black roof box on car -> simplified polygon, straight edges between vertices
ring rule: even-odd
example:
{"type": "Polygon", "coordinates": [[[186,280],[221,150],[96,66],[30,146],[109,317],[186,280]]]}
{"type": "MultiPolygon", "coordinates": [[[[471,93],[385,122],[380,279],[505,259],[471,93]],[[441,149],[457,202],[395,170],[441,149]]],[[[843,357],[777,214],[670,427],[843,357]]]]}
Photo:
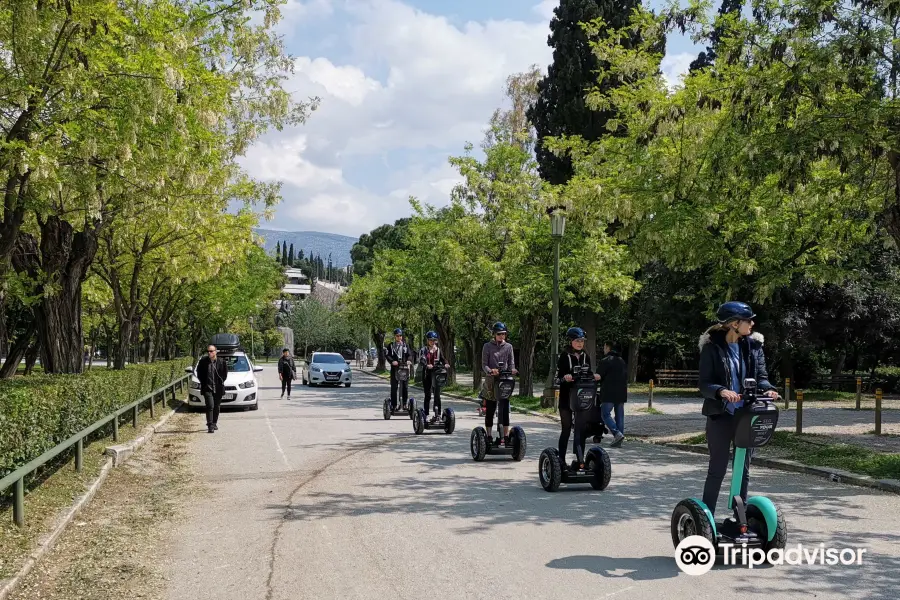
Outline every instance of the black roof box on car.
{"type": "Polygon", "coordinates": [[[218,351],[228,352],[237,350],[240,346],[239,336],[237,334],[223,333],[219,333],[212,336],[209,343],[210,345],[214,345],[218,351]]]}

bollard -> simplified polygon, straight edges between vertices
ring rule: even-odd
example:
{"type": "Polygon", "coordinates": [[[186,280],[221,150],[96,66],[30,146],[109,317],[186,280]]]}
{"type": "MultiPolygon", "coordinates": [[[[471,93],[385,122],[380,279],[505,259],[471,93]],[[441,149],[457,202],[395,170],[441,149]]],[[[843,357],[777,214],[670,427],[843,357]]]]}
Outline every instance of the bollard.
{"type": "Polygon", "coordinates": [[[790,396],[790,378],[785,378],[785,397],[784,395],[785,403],[785,410],[789,410],[790,396]]]}
{"type": "Polygon", "coordinates": [[[151,419],[155,418],[155,396],[151,396],[150,401],[150,407],[149,405],[151,419]]]}
{"type": "Polygon", "coordinates": [[[649,391],[648,408],[652,408],[653,399],[654,391],[654,380],[650,378],[649,385],[649,391]]]}
{"type": "Polygon", "coordinates": [[[861,410],[861,399],[862,379],[859,377],[857,377],[856,382],[857,389],[856,390],[856,409],[857,411],[861,410]]]}
{"type": "Polygon", "coordinates": [[[802,413],[803,397],[804,395],[802,390],[797,390],[796,395],[796,433],[801,435],[802,431],[802,413]]]}
{"type": "Polygon", "coordinates": [[[113,421],[113,440],[117,443],[119,440],[119,421],[118,423],[119,415],[115,414],[113,421]]]}
{"type": "Polygon", "coordinates": [[[14,484],[14,498],[13,515],[15,524],[19,527],[24,527],[24,477],[20,477],[14,484]]]}
{"type": "Polygon", "coordinates": [[[83,438],[78,440],[76,447],[76,459],[75,464],[76,472],[82,472],[83,468],[83,438]]]}
{"type": "Polygon", "coordinates": [[[876,403],[875,408],[875,435],[881,435],[881,428],[882,392],[881,388],[877,388],[875,392],[875,399],[876,403]]]}
{"type": "Polygon", "coordinates": [[[132,423],[135,430],[138,426],[139,413],[139,409],[138,405],[135,405],[133,409],[133,414],[132,423]]]}

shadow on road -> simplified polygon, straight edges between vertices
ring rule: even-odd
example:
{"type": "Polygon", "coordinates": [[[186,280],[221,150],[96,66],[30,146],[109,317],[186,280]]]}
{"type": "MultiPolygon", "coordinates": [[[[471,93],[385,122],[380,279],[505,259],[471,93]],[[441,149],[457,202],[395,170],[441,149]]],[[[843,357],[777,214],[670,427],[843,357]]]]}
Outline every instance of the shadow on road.
{"type": "Polygon", "coordinates": [[[582,570],[605,577],[616,578],[626,578],[638,581],[665,579],[677,577],[681,572],[672,556],[650,556],[638,558],[580,555],[551,560],[546,566],[553,569],[574,570],[582,570]]]}

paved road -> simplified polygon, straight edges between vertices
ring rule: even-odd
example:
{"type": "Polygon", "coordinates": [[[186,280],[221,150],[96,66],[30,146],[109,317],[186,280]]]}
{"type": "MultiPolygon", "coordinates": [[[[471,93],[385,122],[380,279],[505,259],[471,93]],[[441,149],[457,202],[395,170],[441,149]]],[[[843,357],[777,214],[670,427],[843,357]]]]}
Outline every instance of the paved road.
{"type": "Polygon", "coordinates": [[[754,472],[751,490],[771,496],[788,516],[789,545],[867,547],[862,566],[780,566],[752,570],[721,566],[698,578],[680,572],[674,561],[668,521],[676,502],[701,491],[706,468],[702,457],[636,442],[611,451],[614,478],[606,492],[594,492],[587,484],[547,494],[537,480],[537,458],[542,448],[557,443],[557,424],[535,418],[512,415],[528,432],[528,455],[520,464],[499,456],[476,464],[469,455],[469,432],[478,423],[473,404],[444,402],[458,410],[457,432],[450,436],[434,433],[415,436],[408,418],[382,419],[380,406],[388,384],[360,374],[350,389],[298,388],[292,400],[282,400],[273,367],[260,374],[263,386],[260,411],[223,414],[217,434],[201,433],[203,416],[197,415],[198,432],[193,443],[193,467],[210,492],[185,508],[184,523],[172,532],[168,595],[173,600],[284,600],[336,598],[518,598],[541,599],[578,598],[720,598],[731,594],[775,600],[814,597],[822,599],[896,598],[900,577],[900,496],[760,468],[754,472]]]}

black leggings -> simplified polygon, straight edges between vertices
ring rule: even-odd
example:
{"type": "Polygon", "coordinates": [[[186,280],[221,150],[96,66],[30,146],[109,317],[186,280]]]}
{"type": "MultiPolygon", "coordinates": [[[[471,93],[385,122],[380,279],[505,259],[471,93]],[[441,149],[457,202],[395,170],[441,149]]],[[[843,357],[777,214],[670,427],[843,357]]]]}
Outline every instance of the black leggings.
{"type": "Polygon", "coordinates": [[[561,420],[561,432],[559,440],[558,449],[560,460],[564,463],[572,430],[573,422],[573,413],[570,409],[560,406],[559,409],[559,413],[561,420]]]}
{"type": "Polygon", "coordinates": [[[423,378],[424,400],[424,409],[427,416],[429,413],[431,396],[433,387],[434,395],[434,408],[439,414],[441,410],[441,405],[440,390],[437,386],[433,386],[433,369],[427,369],[423,378]]]}
{"type": "Polygon", "coordinates": [[[282,397],[285,393],[286,390],[289,397],[291,393],[292,379],[288,376],[284,375],[282,377],[282,397]]]}
{"type": "MultiPolygon", "coordinates": [[[[706,433],[709,455],[709,466],[703,494],[703,501],[714,515],[721,487],[728,467],[730,451],[734,437],[736,420],[732,415],[726,413],[715,418],[707,417],[706,433]]],[[[753,452],[753,448],[747,448],[740,495],[746,504],[750,464],[753,452]]],[[[732,459],[732,470],[734,465],[732,459]]]]}
{"type": "Polygon", "coordinates": [[[408,381],[403,381],[401,382],[396,379],[396,374],[392,372],[390,381],[391,389],[391,403],[392,409],[398,409],[398,390],[399,392],[400,398],[402,405],[406,405],[408,398],[408,381]]]}
{"type": "MultiPolygon", "coordinates": [[[[498,405],[498,401],[485,400],[486,407],[485,426],[490,436],[493,428],[493,423],[494,415],[498,405]]],[[[500,407],[500,411],[498,417],[498,421],[501,426],[509,426],[510,422],[510,403],[508,399],[499,401],[500,407]]]]}

